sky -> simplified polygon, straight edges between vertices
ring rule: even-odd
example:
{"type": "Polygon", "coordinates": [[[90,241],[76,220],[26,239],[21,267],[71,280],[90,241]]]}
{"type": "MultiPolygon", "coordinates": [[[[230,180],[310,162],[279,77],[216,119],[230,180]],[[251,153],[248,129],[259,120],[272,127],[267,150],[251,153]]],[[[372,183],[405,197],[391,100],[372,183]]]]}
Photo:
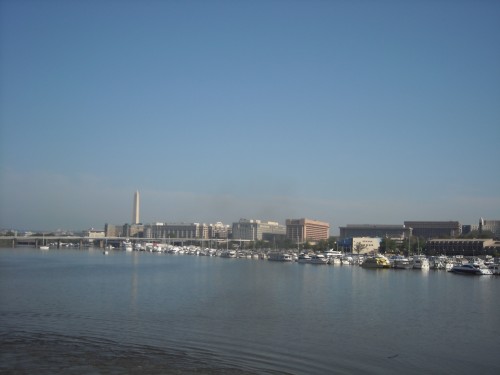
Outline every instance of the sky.
{"type": "Polygon", "coordinates": [[[464,224],[477,224],[480,217],[500,220],[500,2],[491,0],[339,1],[258,0],[246,1],[111,1],[22,1],[0,0],[0,228],[45,230],[103,228],[105,223],[116,224],[131,223],[134,191],[141,191],[141,222],[235,222],[242,218],[284,222],[288,218],[308,218],[329,222],[332,235],[347,224],[402,224],[406,220],[457,220],[464,224]]]}

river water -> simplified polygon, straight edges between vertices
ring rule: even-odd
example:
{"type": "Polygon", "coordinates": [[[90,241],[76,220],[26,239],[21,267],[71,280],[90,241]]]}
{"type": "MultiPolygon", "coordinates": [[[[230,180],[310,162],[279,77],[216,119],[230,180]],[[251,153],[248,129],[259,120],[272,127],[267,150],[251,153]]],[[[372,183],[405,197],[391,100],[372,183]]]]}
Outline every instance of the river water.
{"type": "Polygon", "coordinates": [[[442,271],[392,270],[372,270],[354,266],[337,266],[284,263],[258,260],[113,251],[104,256],[101,250],[40,250],[39,249],[0,249],[0,374],[279,374],[351,374],[432,373],[439,374],[500,374],[500,362],[497,357],[500,347],[500,276],[461,276],[442,271]]]}

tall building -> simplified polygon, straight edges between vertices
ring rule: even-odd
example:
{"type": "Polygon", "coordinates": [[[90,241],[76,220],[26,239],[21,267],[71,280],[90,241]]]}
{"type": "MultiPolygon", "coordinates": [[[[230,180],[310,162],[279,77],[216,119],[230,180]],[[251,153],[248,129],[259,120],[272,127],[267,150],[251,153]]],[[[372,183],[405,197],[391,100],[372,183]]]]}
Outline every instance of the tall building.
{"type": "Polygon", "coordinates": [[[304,218],[300,219],[286,219],[286,238],[296,243],[302,243],[306,241],[314,241],[325,240],[329,238],[329,223],[304,218]]]}
{"type": "Polygon", "coordinates": [[[133,207],[133,211],[132,224],[139,224],[140,222],[139,216],[140,204],[139,199],[140,199],[139,195],[139,191],[137,190],[134,195],[133,207]]]}

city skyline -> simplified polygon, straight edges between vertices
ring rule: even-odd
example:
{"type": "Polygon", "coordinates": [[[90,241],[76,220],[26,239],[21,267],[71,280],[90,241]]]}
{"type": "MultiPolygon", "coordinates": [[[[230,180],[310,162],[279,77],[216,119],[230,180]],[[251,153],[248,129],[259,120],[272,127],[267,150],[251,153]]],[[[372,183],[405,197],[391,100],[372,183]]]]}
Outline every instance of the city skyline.
{"type": "Polygon", "coordinates": [[[288,218],[304,217],[329,222],[334,235],[342,225],[360,223],[395,224],[410,220],[453,220],[475,225],[480,217],[500,219],[500,177],[495,169],[500,157],[500,50],[500,2],[327,2],[321,1],[299,2],[262,1],[248,2],[106,2],[0,2],[0,16],[0,227],[42,230],[100,228],[106,223],[125,223],[131,219],[130,195],[137,190],[141,192],[141,221],[232,222],[242,217],[283,222],[288,218]]]}

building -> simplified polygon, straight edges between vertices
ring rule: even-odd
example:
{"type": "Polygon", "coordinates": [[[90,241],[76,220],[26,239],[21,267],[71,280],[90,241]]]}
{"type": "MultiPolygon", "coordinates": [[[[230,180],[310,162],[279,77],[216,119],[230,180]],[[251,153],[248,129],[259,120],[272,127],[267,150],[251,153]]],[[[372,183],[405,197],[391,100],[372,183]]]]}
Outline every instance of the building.
{"type": "Polygon", "coordinates": [[[462,228],[461,224],[457,221],[405,221],[404,224],[406,228],[411,228],[414,236],[421,237],[427,239],[445,237],[450,237],[452,238],[460,236],[462,232],[462,228]]]}
{"type": "Polygon", "coordinates": [[[101,230],[97,230],[92,228],[88,230],[83,232],[83,236],[86,237],[94,239],[95,238],[104,238],[105,236],[105,231],[101,230]]]}
{"type": "Polygon", "coordinates": [[[329,237],[329,224],[325,222],[318,221],[305,218],[300,219],[286,219],[286,238],[291,241],[295,243],[303,243],[307,241],[312,242],[316,242],[322,240],[327,240],[329,237]]]}
{"type": "Polygon", "coordinates": [[[428,255],[440,255],[442,254],[447,256],[460,255],[467,257],[472,256],[494,255],[500,253],[500,241],[496,241],[492,239],[435,239],[427,241],[425,249],[428,255]]]}
{"type": "Polygon", "coordinates": [[[214,224],[209,224],[208,229],[208,238],[213,239],[228,239],[232,231],[230,226],[224,224],[220,222],[218,222],[214,224]]]}
{"type": "Polygon", "coordinates": [[[170,223],[170,224],[158,222],[153,224],[144,225],[144,238],[165,239],[169,238],[186,239],[208,239],[208,234],[209,232],[207,224],[193,223],[170,223]]]}
{"type": "Polygon", "coordinates": [[[133,211],[132,224],[139,224],[140,222],[140,215],[139,217],[140,209],[140,200],[139,191],[137,190],[134,195],[133,207],[133,211]]]}
{"type": "Polygon", "coordinates": [[[338,241],[338,246],[343,247],[344,251],[348,252],[357,253],[357,249],[360,248],[359,254],[364,254],[378,252],[380,247],[381,238],[369,237],[356,237],[352,238],[344,238],[338,241]]]}
{"type": "Polygon", "coordinates": [[[286,229],[285,226],[281,225],[277,222],[256,220],[240,219],[239,221],[232,224],[232,238],[234,239],[254,241],[272,241],[278,237],[284,237],[286,233],[286,229]]]}
{"type": "Polygon", "coordinates": [[[104,230],[105,234],[105,237],[122,237],[122,228],[124,228],[120,225],[114,225],[106,223],[105,226],[104,230]]]}
{"type": "Polygon", "coordinates": [[[340,239],[348,238],[365,237],[384,238],[399,239],[408,238],[408,235],[411,235],[411,229],[405,227],[405,225],[389,225],[367,224],[349,224],[344,227],[339,227],[340,231],[340,239]]]}
{"type": "Polygon", "coordinates": [[[481,218],[480,217],[479,224],[479,232],[482,233],[486,231],[490,231],[496,237],[500,237],[500,220],[489,220],[481,218]]]}

